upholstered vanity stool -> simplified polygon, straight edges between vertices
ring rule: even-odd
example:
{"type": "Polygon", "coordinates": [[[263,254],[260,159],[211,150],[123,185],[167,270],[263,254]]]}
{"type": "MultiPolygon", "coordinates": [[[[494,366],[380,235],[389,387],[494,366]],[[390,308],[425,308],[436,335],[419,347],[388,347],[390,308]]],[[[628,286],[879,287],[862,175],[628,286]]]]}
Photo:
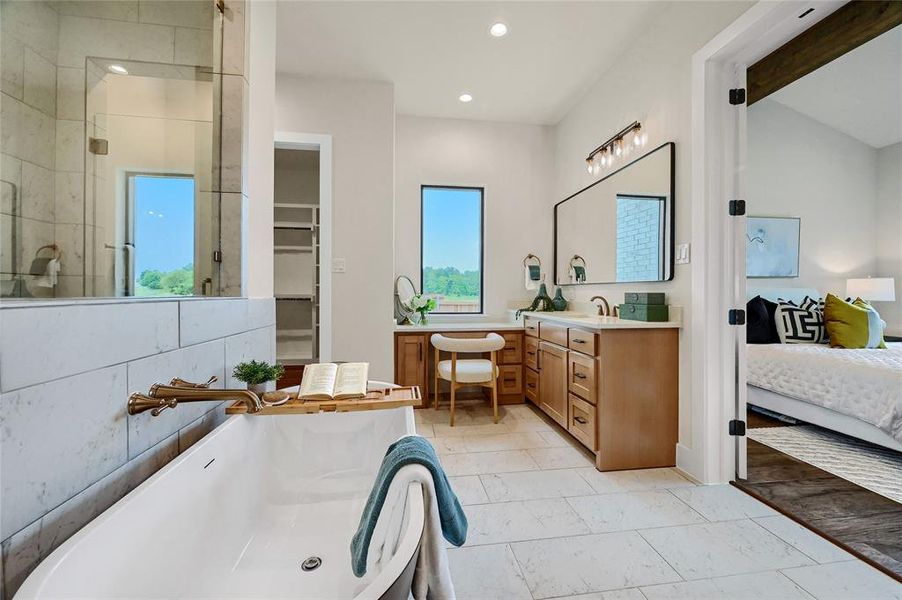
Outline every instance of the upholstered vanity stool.
{"type": "Polygon", "coordinates": [[[505,338],[495,333],[489,333],[485,338],[453,338],[438,334],[431,335],[431,342],[435,349],[434,408],[438,408],[439,401],[438,382],[439,378],[450,382],[450,426],[454,426],[455,414],[455,394],[457,388],[474,385],[491,388],[494,416],[494,423],[498,422],[497,376],[499,371],[496,365],[496,353],[505,346],[505,338]],[[490,352],[490,359],[457,359],[458,353],[485,353],[490,352]],[[451,353],[451,360],[440,360],[442,351],[451,353]]]}

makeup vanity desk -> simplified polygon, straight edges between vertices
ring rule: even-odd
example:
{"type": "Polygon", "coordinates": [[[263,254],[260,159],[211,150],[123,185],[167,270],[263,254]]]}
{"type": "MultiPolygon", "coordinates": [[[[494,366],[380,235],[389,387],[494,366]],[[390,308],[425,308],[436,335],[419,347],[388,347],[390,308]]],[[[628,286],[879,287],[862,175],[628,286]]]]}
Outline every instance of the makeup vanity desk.
{"type": "Polygon", "coordinates": [[[434,333],[464,337],[480,337],[494,331],[505,338],[507,344],[499,354],[499,404],[533,403],[596,456],[596,467],[601,471],[674,466],[678,431],[679,361],[679,321],[652,323],[608,317],[589,317],[572,313],[541,313],[525,312],[521,322],[459,321],[395,327],[395,382],[403,386],[419,385],[425,400],[432,397],[434,351],[428,338],[434,333]]]}

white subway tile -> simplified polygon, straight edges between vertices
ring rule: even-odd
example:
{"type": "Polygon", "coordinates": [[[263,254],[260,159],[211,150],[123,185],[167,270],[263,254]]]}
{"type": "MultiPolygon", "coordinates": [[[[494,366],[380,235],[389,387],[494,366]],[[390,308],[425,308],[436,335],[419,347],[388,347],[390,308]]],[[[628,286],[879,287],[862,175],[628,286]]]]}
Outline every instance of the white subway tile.
{"type": "MultiPolygon", "coordinates": [[[[219,380],[211,387],[222,388],[225,380],[224,365],[224,340],[214,341],[167,352],[128,363],[128,394],[137,392],[146,394],[151,386],[156,383],[167,384],[172,378],[177,377],[194,382],[203,382],[215,375],[219,380]]],[[[130,460],[201,417],[214,407],[214,403],[198,402],[179,404],[176,408],[163,411],[158,417],[153,417],[149,411],[141,414],[128,416],[128,452],[130,460]]]]}
{"type": "Polygon", "coordinates": [[[58,67],[83,67],[86,56],[102,56],[153,62],[171,63],[173,59],[174,33],[173,27],[71,16],[61,16],[60,20],[59,35],[59,54],[58,67]]]}
{"type": "Polygon", "coordinates": [[[3,308],[0,312],[3,334],[0,338],[0,387],[4,392],[83,372],[148,356],[178,348],[178,303],[171,301],[157,302],[127,302],[107,304],[81,304],[56,306],[3,308]]]}
{"type": "Polygon", "coordinates": [[[85,119],[85,70],[73,68],[57,68],[57,119],[80,120],[85,119]]]}
{"type": "Polygon", "coordinates": [[[56,68],[52,63],[29,48],[25,48],[24,55],[24,98],[25,103],[38,109],[52,117],[56,117],[56,68]]]}
{"type": "Polygon", "coordinates": [[[53,168],[56,119],[13,98],[7,96],[0,105],[0,145],[5,153],[47,168],[53,168]]]}
{"type": "Polygon", "coordinates": [[[139,19],[143,23],[189,27],[197,29],[212,29],[214,21],[214,3],[207,0],[182,0],[175,2],[168,0],[140,0],[139,7],[139,19]]]}
{"type": "Polygon", "coordinates": [[[127,462],[127,439],[125,426],[126,388],[126,370],[124,364],[54,381],[3,394],[0,404],[0,416],[4,433],[1,449],[3,511],[0,515],[0,539],[6,538],[127,462]]]}

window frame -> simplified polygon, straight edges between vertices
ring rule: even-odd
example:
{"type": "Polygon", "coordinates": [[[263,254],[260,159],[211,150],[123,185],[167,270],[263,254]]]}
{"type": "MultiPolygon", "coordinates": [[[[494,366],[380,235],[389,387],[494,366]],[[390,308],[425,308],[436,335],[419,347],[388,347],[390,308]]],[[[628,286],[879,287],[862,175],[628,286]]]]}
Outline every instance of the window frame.
{"type": "Polygon", "coordinates": [[[430,314],[468,316],[485,314],[485,304],[484,300],[485,290],[485,256],[485,186],[477,186],[421,184],[420,189],[420,252],[419,285],[420,293],[425,293],[424,286],[424,248],[425,244],[424,227],[424,207],[426,190],[457,190],[478,191],[480,200],[480,218],[479,229],[480,241],[479,264],[479,310],[474,312],[452,312],[434,311],[430,314]]]}

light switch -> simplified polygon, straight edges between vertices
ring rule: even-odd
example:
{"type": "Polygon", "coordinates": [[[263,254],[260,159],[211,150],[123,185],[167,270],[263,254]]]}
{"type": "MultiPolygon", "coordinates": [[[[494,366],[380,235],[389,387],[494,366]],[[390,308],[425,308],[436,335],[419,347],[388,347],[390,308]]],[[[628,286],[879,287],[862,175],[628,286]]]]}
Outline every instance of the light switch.
{"type": "Polygon", "coordinates": [[[342,258],[334,258],[332,262],[332,273],[346,273],[346,259],[342,258]]]}
{"type": "Polygon", "coordinates": [[[680,244],[676,247],[675,258],[675,264],[690,264],[690,246],[689,242],[684,244],[680,244]]]}

